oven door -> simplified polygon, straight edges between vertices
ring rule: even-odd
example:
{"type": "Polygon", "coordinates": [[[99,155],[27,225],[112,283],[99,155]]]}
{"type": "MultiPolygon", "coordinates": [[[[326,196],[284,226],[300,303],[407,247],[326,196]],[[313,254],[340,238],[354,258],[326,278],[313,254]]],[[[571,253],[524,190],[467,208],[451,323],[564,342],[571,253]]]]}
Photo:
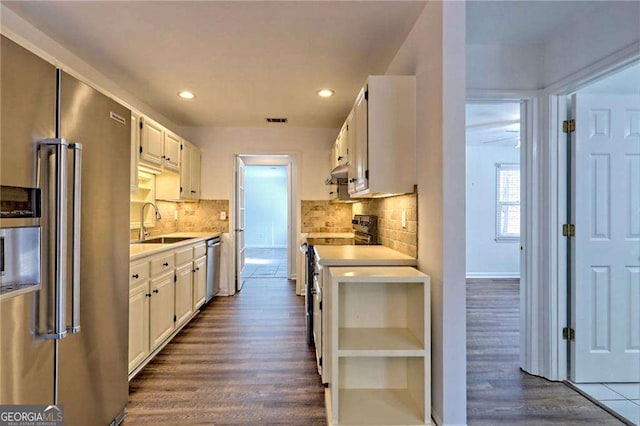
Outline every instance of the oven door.
{"type": "Polygon", "coordinates": [[[313,274],[313,287],[312,291],[313,305],[313,339],[314,337],[317,366],[319,374],[322,375],[322,352],[323,344],[322,321],[322,312],[321,308],[322,304],[322,290],[319,281],[319,274],[316,270],[313,274]]]}

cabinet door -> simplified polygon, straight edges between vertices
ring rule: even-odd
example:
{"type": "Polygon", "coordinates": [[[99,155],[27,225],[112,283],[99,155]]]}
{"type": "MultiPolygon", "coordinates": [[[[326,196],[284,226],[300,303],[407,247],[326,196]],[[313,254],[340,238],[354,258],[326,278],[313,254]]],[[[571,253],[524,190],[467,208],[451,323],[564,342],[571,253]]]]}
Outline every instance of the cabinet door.
{"type": "Polygon", "coordinates": [[[140,139],[140,114],[131,111],[131,136],[130,169],[130,189],[132,193],[136,193],[138,189],[138,170],[140,139]]]}
{"type": "Polygon", "coordinates": [[[140,125],[141,129],[141,140],[140,144],[141,148],[140,157],[140,161],[157,166],[162,166],[164,137],[164,129],[160,125],[145,117],[141,117],[140,125]]]}
{"type": "Polygon", "coordinates": [[[159,345],[174,331],[174,274],[170,273],[152,280],[150,286],[151,291],[150,306],[150,338],[150,350],[154,350],[159,345]]]}
{"type": "Polygon", "coordinates": [[[336,142],[336,150],[335,154],[336,158],[335,160],[337,165],[343,165],[347,164],[347,158],[346,153],[347,149],[346,147],[348,142],[347,137],[348,139],[347,130],[347,126],[346,121],[339,134],[339,136],[336,142]]]}
{"type": "Polygon", "coordinates": [[[130,292],[129,305],[129,338],[128,361],[128,371],[130,372],[142,362],[149,353],[149,303],[150,299],[149,284],[148,282],[138,286],[130,292]]]}
{"type": "Polygon", "coordinates": [[[180,199],[189,199],[191,183],[191,156],[192,146],[187,142],[183,140],[181,155],[181,162],[180,185],[181,190],[180,195],[180,199]]]}
{"type": "Polygon", "coordinates": [[[355,142],[354,146],[355,150],[354,166],[355,176],[355,191],[358,192],[368,189],[368,107],[366,87],[359,92],[354,109],[354,122],[355,142]]]}
{"type": "Polygon", "coordinates": [[[355,144],[354,111],[353,109],[347,118],[345,129],[346,130],[344,148],[348,166],[347,183],[348,181],[348,193],[355,193],[355,178],[356,174],[355,169],[355,144]]]}
{"type": "Polygon", "coordinates": [[[193,311],[199,308],[205,303],[206,295],[206,256],[202,256],[194,261],[194,265],[193,272],[194,270],[193,281],[193,311]]]}
{"type": "Polygon", "coordinates": [[[176,135],[170,132],[166,131],[164,139],[164,169],[171,170],[176,172],[180,172],[180,150],[181,142],[180,138],[176,135]]]}
{"type": "Polygon", "coordinates": [[[201,185],[201,152],[199,148],[192,146],[191,155],[191,165],[190,188],[190,195],[192,199],[200,199],[201,185]]]}
{"type": "Polygon", "coordinates": [[[175,289],[175,308],[176,326],[179,326],[186,322],[193,312],[192,308],[193,300],[192,294],[193,278],[193,266],[191,261],[189,263],[176,269],[176,275],[177,279],[175,289]]]}

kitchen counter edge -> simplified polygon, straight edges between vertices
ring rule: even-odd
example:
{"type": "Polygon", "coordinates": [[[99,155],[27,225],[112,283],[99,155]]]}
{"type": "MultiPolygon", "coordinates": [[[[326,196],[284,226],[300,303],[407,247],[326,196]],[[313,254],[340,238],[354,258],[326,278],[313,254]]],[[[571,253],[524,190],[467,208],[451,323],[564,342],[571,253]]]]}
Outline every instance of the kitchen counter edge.
{"type": "Polygon", "coordinates": [[[223,233],[207,233],[197,232],[191,233],[179,232],[177,233],[165,234],[151,237],[151,238],[168,237],[193,237],[186,240],[175,243],[165,244],[130,244],[130,261],[134,261],[155,255],[166,251],[170,251],[178,248],[188,246],[196,243],[203,242],[212,238],[221,237],[223,233]]]}

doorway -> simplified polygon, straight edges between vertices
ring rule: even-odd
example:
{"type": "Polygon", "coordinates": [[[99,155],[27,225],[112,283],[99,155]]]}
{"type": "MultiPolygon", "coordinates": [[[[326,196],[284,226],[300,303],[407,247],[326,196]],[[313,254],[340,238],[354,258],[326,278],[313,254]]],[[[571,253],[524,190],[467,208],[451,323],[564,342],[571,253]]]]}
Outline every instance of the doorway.
{"type": "Polygon", "coordinates": [[[288,166],[280,165],[245,165],[244,189],[245,197],[245,266],[241,273],[241,280],[247,280],[265,278],[288,278],[287,248],[288,222],[288,166]]]}
{"type": "Polygon", "coordinates": [[[236,155],[234,203],[234,212],[233,217],[235,233],[235,292],[239,291],[253,279],[263,279],[272,278],[291,279],[295,278],[292,258],[295,254],[292,248],[298,219],[296,214],[298,202],[296,194],[297,170],[297,163],[295,155],[255,155],[236,155]]]}
{"type": "Polygon", "coordinates": [[[569,175],[567,188],[569,205],[568,279],[570,337],[568,341],[570,379],[579,390],[633,424],[640,424],[640,83],[640,64],[635,64],[572,93],[568,98],[568,116],[574,119],[575,129],[569,129],[567,154],[569,175]]]}

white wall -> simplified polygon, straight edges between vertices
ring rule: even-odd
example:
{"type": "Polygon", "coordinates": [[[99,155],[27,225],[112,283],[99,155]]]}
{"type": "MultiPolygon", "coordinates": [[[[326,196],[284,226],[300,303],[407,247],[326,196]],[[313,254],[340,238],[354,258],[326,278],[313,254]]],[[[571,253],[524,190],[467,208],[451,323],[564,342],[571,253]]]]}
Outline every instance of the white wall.
{"type": "Polygon", "coordinates": [[[506,45],[468,44],[466,52],[466,76],[467,88],[477,89],[534,90],[540,88],[542,83],[540,58],[544,55],[543,45],[506,45]]]}
{"type": "Polygon", "coordinates": [[[246,166],[245,191],[246,223],[245,227],[246,247],[287,247],[287,203],[288,181],[285,168],[284,176],[266,176],[260,173],[252,174],[250,168],[262,168],[270,166],[246,166]]]}
{"type": "Polygon", "coordinates": [[[417,94],[417,150],[416,154],[418,194],[418,268],[431,276],[432,342],[432,415],[439,424],[466,424],[466,319],[465,284],[465,130],[465,3],[429,1],[387,70],[387,74],[416,74],[417,94]]]}
{"type": "Polygon", "coordinates": [[[542,75],[543,87],[547,87],[626,47],[635,45],[636,52],[640,47],[640,1],[613,2],[609,1],[586,16],[577,16],[573,22],[569,22],[550,37],[550,41],[545,46],[542,75]]]}
{"type": "Polygon", "coordinates": [[[466,186],[466,268],[468,277],[518,277],[520,270],[520,245],[519,241],[495,242],[496,192],[496,163],[520,163],[520,150],[505,146],[499,147],[473,145],[467,146],[466,165],[467,169],[466,186]]]}
{"type": "Polygon", "coordinates": [[[115,82],[79,57],[26,21],[4,5],[0,3],[0,31],[4,35],[73,76],[97,89],[106,95],[129,108],[134,109],[152,118],[171,130],[181,135],[180,127],[121,87],[115,82]]]}
{"type": "Polygon", "coordinates": [[[202,199],[232,199],[235,154],[298,154],[299,164],[299,200],[316,200],[329,199],[324,181],[329,172],[329,157],[331,148],[339,129],[327,128],[245,128],[208,127],[204,128],[182,128],[186,135],[192,142],[201,148],[202,156],[202,199]]]}
{"type": "Polygon", "coordinates": [[[563,79],[616,52],[640,42],[640,2],[607,1],[587,15],[581,15],[578,9],[573,22],[568,22],[547,37],[547,41],[541,44],[505,44],[483,45],[470,43],[467,47],[467,89],[523,90],[536,90],[546,88],[563,79]]]}

